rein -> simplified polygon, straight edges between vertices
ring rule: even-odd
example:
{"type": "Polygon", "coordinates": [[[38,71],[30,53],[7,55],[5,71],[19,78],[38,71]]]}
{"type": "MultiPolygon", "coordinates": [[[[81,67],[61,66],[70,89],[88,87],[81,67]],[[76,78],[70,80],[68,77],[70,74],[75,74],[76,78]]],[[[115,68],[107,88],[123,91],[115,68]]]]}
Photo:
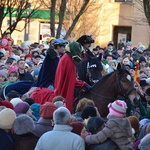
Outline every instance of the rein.
{"type": "MultiPolygon", "coordinates": [[[[117,85],[118,85],[121,92],[122,94],[123,92],[123,96],[128,99],[129,94],[133,91],[135,90],[135,88],[131,88],[129,91],[125,92],[125,90],[120,81],[117,73],[116,72],[116,77],[117,85]]],[[[115,98],[109,97],[98,94],[95,93],[90,90],[89,92],[94,95],[98,97],[102,97],[103,98],[113,100],[117,98],[115,98]]]]}

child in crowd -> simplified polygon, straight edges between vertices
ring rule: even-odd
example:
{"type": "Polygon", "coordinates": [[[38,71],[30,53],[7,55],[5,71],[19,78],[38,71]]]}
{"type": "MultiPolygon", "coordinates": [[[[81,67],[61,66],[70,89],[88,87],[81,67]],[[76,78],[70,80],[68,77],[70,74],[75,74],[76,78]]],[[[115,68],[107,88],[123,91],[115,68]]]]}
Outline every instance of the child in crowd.
{"type": "Polygon", "coordinates": [[[120,100],[116,100],[115,102],[111,103],[108,105],[109,109],[108,120],[105,126],[102,131],[100,131],[96,134],[90,135],[85,138],[86,143],[91,144],[95,144],[102,143],[108,139],[106,138],[109,138],[117,144],[120,149],[121,150],[132,150],[133,148],[133,144],[130,140],[130,139],[132,136],[132,130],[131,125],[129,121],[125,116],[126,116],[126,111],[127,107],[125,102],[120,100]]]}
{"type": "Polygon", "coordinates": [[[0,70],[0,90],[5,83],[6,83],[7,79],[7,74],[4,70],[0,70]]]}

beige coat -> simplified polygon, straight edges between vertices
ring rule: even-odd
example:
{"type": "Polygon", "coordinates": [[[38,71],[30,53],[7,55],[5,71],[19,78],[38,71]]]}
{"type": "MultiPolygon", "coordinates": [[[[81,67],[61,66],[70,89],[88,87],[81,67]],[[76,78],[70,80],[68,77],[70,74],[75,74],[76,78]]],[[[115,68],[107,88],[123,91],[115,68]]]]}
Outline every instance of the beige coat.
{"type": "Polygon", "coordinates": [[[113,116],[109,116],[108,120],[105,127],[104,127],[102,131],[100,131],[96,134],[90,135],[86,137],[85,141],[89,144],[95,144],[102,143],[108,138],[109,138],[113,141],[119,146],[120,150],[131,150],[133,149],[133,145],[130,141],[129,138],[133,137],[132,136],[132,129],[130,123],[127,118],[121,118],[113,116]]]}

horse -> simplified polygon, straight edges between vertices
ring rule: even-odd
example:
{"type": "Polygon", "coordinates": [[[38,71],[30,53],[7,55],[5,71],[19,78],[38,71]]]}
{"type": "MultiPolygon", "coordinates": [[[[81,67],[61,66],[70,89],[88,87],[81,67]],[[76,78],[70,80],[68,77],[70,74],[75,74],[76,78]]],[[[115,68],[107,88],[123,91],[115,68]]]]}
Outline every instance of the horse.
{"type": "Polygon", "coordinates": [[[94,57],[88,56],[88,58],[80,62],[77,66],[77,73],[78,79],[82,80],[89,84],[89,85],[93,85],[94,84],[99,80],[102,75],[101,72],[103,69],[103,67],[101,63],[101,55],[97,57],[94,57]]]}
{"type": "Polygon", "coordinates": [[[119,95],[122,96],[124,96],[127,100],[128,98],[133,105],[134,105],[138,103],[140,99],[140,97],[137,93],[136,89],[134,87],[134,83],[132,78],[128,71],[122,68],[121,64],[118,64],[117,68],[115,71],[105,75],[99,81],[93,85],[90,91],[79,96],[74,102],[74,104],[77,104],[81,98],[86,97],[84,98],[88,98],[94,101],[95,104],[98,109],[99,112],[102,117],[106,117],[107,116],[109,111],[107,106],[108,106],[109,103],[111,103],[116,100],[119,95]]]}

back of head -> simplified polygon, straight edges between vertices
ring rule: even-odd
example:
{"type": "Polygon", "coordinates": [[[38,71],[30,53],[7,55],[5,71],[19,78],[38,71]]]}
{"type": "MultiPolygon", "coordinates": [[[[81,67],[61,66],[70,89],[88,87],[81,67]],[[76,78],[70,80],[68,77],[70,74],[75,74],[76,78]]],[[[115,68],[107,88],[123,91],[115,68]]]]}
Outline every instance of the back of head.
{"type": "Polygon", "coordinates": [[[138,118],[134,116],[129,116],[128,119],[131,125],[131,126],[135,131],[135,133],[138,133],[140,130],[140,126],[138,118]]]}
{"type": "Polygon", "coordinates": [[[87,126],[87,130],[93,134],[96,134],[99,130],[104,124],[105,122],[103,118],[96,116],[98,117],[91,117],[88,121],[87,126]]]}
{"type": "Polygon", "coordinates": [[[72,132],[79,135],[79,137],[83,128],[84,128],[84,124],[81,122],[73,122],[69,125],[73,128],[72,131],[72,132]]]}
{"type": "Polygon", "coordinates": [[[77,41],[78,42],[83,46],[85,44],[89,44],[94,43],[94,39],[90,36],[88,35],[84,35],[80,37],[77,41]]]}
{"type": "Polygon", "coordinates": [[[57,125],[67,125],[67,124],[70,119],[71,115],[68,109],[64,107],[59,107],[61,108],[56,109],[53,114],[54,123],[57,125]]]}
{"type": "Polygon", "coordinates": [[[141,141],[139,147],[140,150],[149,150],[150,148],[150,134],[147,134],[141,141]]]}
{"type": "Polygon", "coordinates": [[[26,111],[28,111],[30,107],[28,103],[24,102],[22,102],[18,103],[14,108],[14,112],[15,110],[16,114],[19,114],[23,113],[24,114],[28,112],[26,111]]]}
{"type": "Polygon", "coordinates": [[[4,108],[4,109],[0,111],[0,128],[3,129],[11,129],[13,125],[14,121],[16,117],[16,113],[11,109],[7,108],[4,108]]]}
{"type": "Polygon", "coordinates": [[[21,135],[29,133],[33,131],[35,127],[33,120],[27,115],[25,114],[21,114],[23,115],[19,115],[15,120],[13,125],[14,133],[18,135],[21,135]]]}

